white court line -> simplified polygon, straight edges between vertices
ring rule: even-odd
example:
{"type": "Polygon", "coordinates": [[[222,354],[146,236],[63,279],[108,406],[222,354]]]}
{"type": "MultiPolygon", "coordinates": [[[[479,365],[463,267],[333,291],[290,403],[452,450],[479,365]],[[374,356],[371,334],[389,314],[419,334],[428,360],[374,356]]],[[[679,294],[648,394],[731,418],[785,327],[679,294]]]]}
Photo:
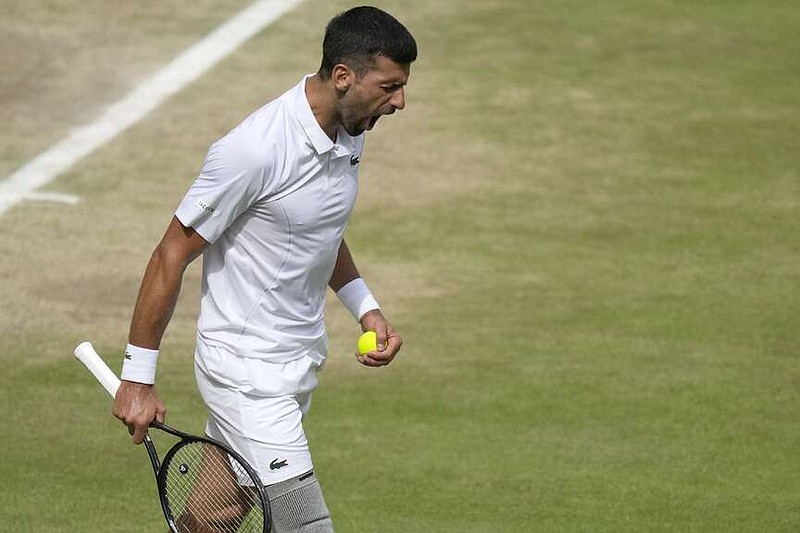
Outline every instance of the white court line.
{"type": "Polygon", "coordinates": [[[30,200],[62,203],[72,205],[76,205],[81,200],[78,196],[60,193],[50,192],[44,192],[38,191],[26,194],[24,198],[30,200]]]}
{"type": "Polygon", "coordinates": [[[108,107],[102,115],[93,122],[74,130],[71,134],[34,158],[0,183],[0,215],[21,200],[29,197],[35,190],[47,184],[89,154],[135,123],[231,53],[245,42],[285,13],[302,2],[302,0],[262,0],[254,3],[220,26],[210,34],[192,46],[121,100],[108,107]]]}

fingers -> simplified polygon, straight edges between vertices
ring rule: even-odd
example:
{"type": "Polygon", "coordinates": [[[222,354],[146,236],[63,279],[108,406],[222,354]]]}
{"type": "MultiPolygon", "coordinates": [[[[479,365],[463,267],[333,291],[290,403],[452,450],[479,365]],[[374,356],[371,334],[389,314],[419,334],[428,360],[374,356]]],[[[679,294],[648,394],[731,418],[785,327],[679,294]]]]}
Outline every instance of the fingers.
{"type": "Polygon", "coordinates": [[[390,336],[388,331],[389,327],[387,323],[383,322],[378,324],[375,330],[376,336],[377,351],[381,352],[385,351],[387,344],[387,338],[390,336]]]}
{"type": "Polygon", "coordinates": [[[376,352],[372,352],[363,355],[356,353],[356,358],[360,364],[370,367],[380,367],[388,365],[390,361],[383,361],[375,358],[369,354],[373,354],[376,352]]]}
{"type": "Polygon", "coordinates": [[[159,408],[157,408],[156,413],[155,419],[160,423],[164,423],[165,422],[166,414],[166,409],[163,404],[159,402],[159,408]]]}
{"type": "Polygon", "coordinates": [[[132,442],[137,445],[142,443],[149,427],[154,418],[152,417],[138,417],[134,418],[120,418],[121,422],[126,425],[129,433],[132,437],[132,442]]]}
{"type": "Polygon", "coordinates": [[[151,385],[123,381],[117,393],[114,405],[113,414],[127,426],[134,444],[141,444],[151,423],[155,420],[163,422],[166,415],[166,408],[160,400],[151,385]]]}
{"type": "Polygon", "coordinates": [[[383,333],[381,333],[380,328],[376,328],[376,333],[378,338],[377,345],[377,350],[369,352],[363,355],[356,353],[356,357],[359,363],[365,366],[372,367],[381,367],[390,364],[396,356],[402,346],[402,340],[398,334],[389,326],[383,328],[383,333]]]}
{"type": "Polygon", "coordinates": [[[164,413],[155,415],[155,417],[145,417],[137,418],[136,420],[129,423],[123,420],[123,423],[127,423],[129,434],[132,435],[132,442],[137,445],[142,443],[153,420],[157,420],[162,423],[164,419],[164,413]]]}
{"type": "MultiPolygon", "coordinates": [[[[143,427],[139,426],[135,427],[133,434],[133,443],[138,445],[142,443],[147,432],[149,424],[143,427]]],[[[129,430],[130,432],[130,427],[129,430]]]]}

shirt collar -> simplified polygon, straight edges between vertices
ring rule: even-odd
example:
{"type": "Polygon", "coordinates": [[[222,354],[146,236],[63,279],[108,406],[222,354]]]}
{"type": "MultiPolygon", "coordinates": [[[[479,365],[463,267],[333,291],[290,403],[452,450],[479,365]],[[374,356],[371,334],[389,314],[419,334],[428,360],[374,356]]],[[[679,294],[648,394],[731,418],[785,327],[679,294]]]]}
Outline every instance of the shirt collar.
{"type": "Polygon", "coordinates": [[[333,149],[335,157],[342,157],[354,154],[356,147],[356,138],[348,134],[341,125],[338,127],[336,144],[332,141],[322,129],[312,111],[305,92],[305,86],[308,79],[313,74],[308,74],[298,83],[294,90],[294,111],[301,125],[317,153],[321,155],[333,149]]]}

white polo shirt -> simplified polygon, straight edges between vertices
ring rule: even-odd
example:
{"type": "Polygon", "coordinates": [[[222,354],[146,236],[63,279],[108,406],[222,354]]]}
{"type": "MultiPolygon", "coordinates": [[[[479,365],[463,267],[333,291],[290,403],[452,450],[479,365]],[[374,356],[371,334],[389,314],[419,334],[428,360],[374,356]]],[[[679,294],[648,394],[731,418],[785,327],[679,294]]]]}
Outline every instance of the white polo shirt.
{"type": "Polygon", "coordinates": [[[201,307],[198,322],[199,341],[242,357],[286,364],[307,355],[321,365],[327,353],[323,313],[327,285],[332,273],[349,214],[354,206],[358,185],[358,164],[365,136],[352,137],[339,127],[335,143],[325,134],[314,117],[305,94],[306,76],[292,89],[253,113],[234,129],[211,146],[199,176],[181,202],[175,214],[184,225],[192,227],[211,244],[204,253],[201,307]]]}

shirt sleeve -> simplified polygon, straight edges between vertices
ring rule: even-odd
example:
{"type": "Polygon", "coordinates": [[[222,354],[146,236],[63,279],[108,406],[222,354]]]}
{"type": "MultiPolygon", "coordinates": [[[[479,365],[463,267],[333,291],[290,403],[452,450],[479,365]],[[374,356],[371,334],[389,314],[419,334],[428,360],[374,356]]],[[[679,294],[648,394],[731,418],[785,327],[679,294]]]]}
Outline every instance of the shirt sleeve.
{"type": "Polygon", "coordinates": [[[211,146],[199,175],[187,192],[174,214],[185,226],[194,228],[208,243],[214,242],[247,209],[265,195],[270,178],[270,168],[266,157],[245,139],[229,134],[211,146]]]}

